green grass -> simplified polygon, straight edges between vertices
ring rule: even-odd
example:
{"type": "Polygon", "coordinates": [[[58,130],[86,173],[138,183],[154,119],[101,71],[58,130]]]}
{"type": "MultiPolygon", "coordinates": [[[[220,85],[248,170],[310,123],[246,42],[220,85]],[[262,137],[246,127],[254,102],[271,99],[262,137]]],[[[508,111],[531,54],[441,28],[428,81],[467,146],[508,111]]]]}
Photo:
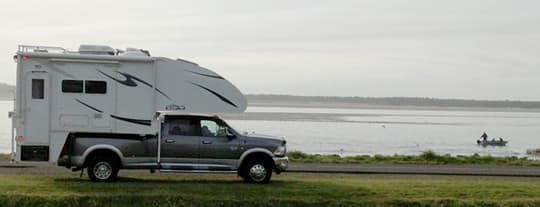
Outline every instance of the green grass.
{"type": "Polygon", "coordinates": [[[309,154],[297,151],[292,151],[288,153],[288,155],[292,162],[319,163],[349,163],[372,164],[472,164],[495,165],[529,166],[540,166],[540,161],[528,159],[527,157],[518,157],[514,156],[510,157],[504,157],[482,156],[476,154],[469,156],[461,156],[441,155],[437,154],[432,151],[427,151],[415,156],[401,155],[386,156],[380,155],[368,156],[370,155],[347,156],[331,155],[309,154]]]}
{"type": "Polygon", "coordinates": [[[246,184],[233,175],[191,174],[179,174],[151,175],[145,173],[135,175],[125,175],[116,183],[93,183],[74,174],[52,176],[8,175],[0,176],[0,206],[62,206],[66,207],[87,206],[103,207],[108,206],[254,206],[420,206],[426,207],[467,206],[540,206],[540,179],[532,178],[469,177],[449,176],[403,176],[371,175],[285,174],[274,177],[274,181],[267,185],[246,184]]]}
{"type": "Polygon", "coordinates": [[[0,160],[7,160],[11,159],[11,155],[9,154],[1,154],[0,152],[0,160]]]}

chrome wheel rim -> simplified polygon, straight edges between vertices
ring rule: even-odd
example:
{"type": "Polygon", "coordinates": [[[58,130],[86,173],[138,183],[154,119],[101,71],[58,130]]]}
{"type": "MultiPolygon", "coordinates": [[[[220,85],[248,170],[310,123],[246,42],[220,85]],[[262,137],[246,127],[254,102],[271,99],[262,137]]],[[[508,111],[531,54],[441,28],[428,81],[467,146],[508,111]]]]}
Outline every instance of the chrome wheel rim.
{"type": "Polygon", "coordinates": [[[254,164],[250,169],[249,174],[251,178],[255,181],[259,182],[264,180],[266,177],[266,169],[263,165],[259,164],[254,164]]]}
{"type": "Polygon", "coordinates": [[[112,168],[110,164],[106,162],[98,162],[94,167],[93,171],[95,176],[99,179],[101,180],[105,180],[109,178],[112,174],[112,168]]]}

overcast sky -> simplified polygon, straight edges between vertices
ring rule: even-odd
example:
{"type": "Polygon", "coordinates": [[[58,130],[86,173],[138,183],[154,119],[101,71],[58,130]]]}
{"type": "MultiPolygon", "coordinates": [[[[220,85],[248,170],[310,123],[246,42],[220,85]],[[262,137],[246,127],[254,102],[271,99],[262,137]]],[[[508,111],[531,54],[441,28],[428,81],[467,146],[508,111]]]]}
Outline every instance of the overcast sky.
{"type": "Polygon", "coordinates": [[[334,1],[327,0],[209,1],[117,1],[105,0],[79,1],[71,0],[59,1],[27,0],[23,1],[1,1],[0,6],[0,59],[1,73],[0,82],[15,84],[15,65],[12,58],[19,44],[51,45],[77,49],[79,44],[104,44],[117,48],[134,47],[148,49],[154,56],[179,57],[196,62],[221,74],[246,93],[348,96],[408,96],[452,98],[540,100],[540,1],[486,0],[434,0],[416,1],[412,0],[334,1]]]}

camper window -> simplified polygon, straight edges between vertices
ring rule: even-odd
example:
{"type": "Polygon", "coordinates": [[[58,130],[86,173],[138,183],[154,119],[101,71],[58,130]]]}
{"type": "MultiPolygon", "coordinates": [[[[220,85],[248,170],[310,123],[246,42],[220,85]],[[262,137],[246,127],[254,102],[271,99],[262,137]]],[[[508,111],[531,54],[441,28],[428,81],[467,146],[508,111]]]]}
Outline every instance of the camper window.
{"type": "Polygon", "coordinates": [[[92,94],[105,94],[107,90],[107,85],[105,81],[85,81],[85,93],[92,94]]]}
{"type": "Polygon", "coordinates": [[[44,99],[44,80],[42,79],[32,79],[32,99],[44,99]]]}
{"type": "Polygon", "coordinates": [[[62,92],[69,93],[83,93],[83,81],[81,80],[63,80],[62,83],[62,92]]]}

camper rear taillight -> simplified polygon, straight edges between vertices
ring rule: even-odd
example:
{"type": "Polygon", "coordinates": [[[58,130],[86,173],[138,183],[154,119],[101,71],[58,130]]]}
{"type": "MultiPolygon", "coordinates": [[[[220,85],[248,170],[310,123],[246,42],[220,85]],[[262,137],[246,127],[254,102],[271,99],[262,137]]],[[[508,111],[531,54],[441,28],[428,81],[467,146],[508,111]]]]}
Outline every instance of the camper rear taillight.
{"type": "Polygon", "coordinates": [[[27,60],[31,58],[27,55],[23,55],[21,56],[23,60],[27,60]]]}

